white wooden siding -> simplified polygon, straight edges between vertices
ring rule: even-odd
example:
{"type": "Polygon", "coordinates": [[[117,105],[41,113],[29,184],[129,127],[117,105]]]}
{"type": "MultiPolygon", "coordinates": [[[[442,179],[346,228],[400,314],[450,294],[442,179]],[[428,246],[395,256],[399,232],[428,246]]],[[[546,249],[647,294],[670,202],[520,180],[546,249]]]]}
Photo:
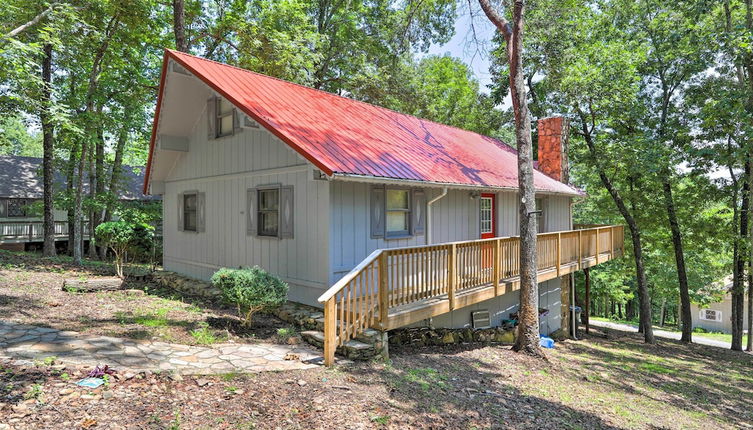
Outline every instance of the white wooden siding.
{"type": "Polygon", "coordinates": [[[180,155],[166,180],[166,189],[163,197],[164,243],[164,269],[207,280],[219,267],[259,266],[279,276],[291,285],[289,299],[315,305],[317,296],[329,287],[328,232],[329,184],[325,181],[313,181],[313,167],[285,144],[265,130],[242,130],[236,135],[210,140],[206,136],[207,118],[203,112],[189,138],[189,152],[180,155]],[[285,239],[252,237],[246,235],[246,190],[260,185],[276,183],[293,186],[294,202],[294,239],[285,239]],[[202,233],[177,231],[177,194],[190,190],[204,192],[206,196],[206,231],[202,233]]]}

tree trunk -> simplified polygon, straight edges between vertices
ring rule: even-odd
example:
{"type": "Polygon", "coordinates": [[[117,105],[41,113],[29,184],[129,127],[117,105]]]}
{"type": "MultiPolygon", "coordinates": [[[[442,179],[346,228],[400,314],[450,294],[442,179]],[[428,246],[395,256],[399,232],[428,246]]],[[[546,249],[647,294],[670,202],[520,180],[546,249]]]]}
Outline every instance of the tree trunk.
{"type": "Polygon", "coordinates": [[[640,322],[639,327],[644,335],[644,342],[652,344],[655,342],[651,324],[651,305],[645,270],[641,237],[641,232],[634,217],[630,212],[621,196],[606,173],[600,161],[599,156],[588,125],[588,121],[582,112],[579,112],[582,128],[582,133],[588,147],[593,163],[597,170],[602,183],[609,193],[629,227],[633,248],[639,297],[640,317],[640,322]]]}
{"type": "Polygon", "coordinates": [[[188,52],[189,47],[185,32],[185,7],[184,0],[173,0],[173,21],[174,33],[176,44],[176,50],[183,52],[188,52]]]}
{"type": "Polygon", "coordinates": [[[537,280],[537,247],[536,243],[537,223],[535,203],[535,191],[533,181],[533,159],[531,129],[522,60],[525,2],[521,0],[514,0],[512,25],[491,6],[490,0],[479,0],[481,7],[486,15],[505,39],[510,75],[511,97],[515,120],[515,128],[518,156],[518,169],[520,236],[520,304],[518,334],[513,350],[536,356],[543,356],[539,342],[538,289],[537,280]]]}
{"type": "Polygon", "coordinates": [[[666,320],[666,298],[662,298],[661,306],[660,311],[660,327],[664,327],[666,320]]]}
{"type": "Polygon", "coordinates": [[[66,170],[66,193],[68,204],[67,212],[68,232],[67,253],[69,256],[73,256],[75,244],[75,225],[74,208],[71,204],[71,199],[74,194],[74,189],[75,173],[77,150],[77,145],[72,143],[66,170]]]}
{"type": "Polygon", "coordinates": [[[73,253],[73,260],[74,264],[81,265],[83,260],[83,231],[82,227],[83,219],[82,206],[84,177],[86,169],[87,143],[82,138],[81,143],[81,149],[78,162],[78,174],[76,180],[75,194],[73,210],[74,214],[74,237],[75,239],[73,253]]]}
{"type": "Polygon", "coordinates": [[[54,126],[51,120],[50,108],[52,103],[51,95],[52,44],[44,44],[44,56],[42,64],[42,107],[40,111],[40,119],[43,135],[43,235],[44,239],[43,256],[48,257],[56,256],[53,192],[54,171],[53,167],[54,157],[54,126]]]}
{"type": "MultiPolygon", "coordinates": [[[[96,226],[96,194],[98,178],[95,169],[95,159],[98,143],[96,139],[91,139],[90,146],[89,155],[87,160],[89,176],[89,195],[90,207],[88,212],[89,226],[90,233],[89,238],[88,256],[91,260],[95,260],[98,256],[95,244],[96,240],[94,234],[96,226]]],[[[94,134],[98,135],[100,126],[99,121],[99,115],[101,112],[101,105],[96,109],[97,113],[94,128],[96,128],[94,134]]]]}
{"type": "Polygon", "coordinates": [[[733,272],[733,286],[731,294],[731,306],[732,338],[731,349],[737,351],[742,351],[743,323],[745,290],[744,287],[745,266],[748,255],[747,249],[748,219],[748,213],[747,209],[750,201],[749,188],[749,177],[751,173],[751,157],[747,156],[745,161],[744,176],[742,183],[742,198],[741,209],[739,212],[739,236],[735,239],[739,244],[735,257],[735,268],[733,272]]]}
{"type": "Polygon", "coordinates": [[[677,270],[679,286],[681,309],[682,329],[681,342],[692,342],[692,318],[690,304],[689,288],[683,250],[682,237],[676,213],[672,192],[668,169],[662,178],[662,183],[664,195],[664,201],[670,226],[677,270]]]}
{"type": "MultiPolygon", "coordinates": [[[[117,200],[119,193],[119,185],[122,172],[122,163],[124,150],[127,142],[128,134],[128,130],[126,125],[124,125],[119,132],[118,139],[115,150],[115,155],[108,188],[108,192],[112,195],[110,199],[108,199],[107,205],[103,219],[104,222],[109,222],[112,218],[113,202],[117,200]]],[[[126,115],[125,124],[129,123],[130,119],[126,115]]]]}

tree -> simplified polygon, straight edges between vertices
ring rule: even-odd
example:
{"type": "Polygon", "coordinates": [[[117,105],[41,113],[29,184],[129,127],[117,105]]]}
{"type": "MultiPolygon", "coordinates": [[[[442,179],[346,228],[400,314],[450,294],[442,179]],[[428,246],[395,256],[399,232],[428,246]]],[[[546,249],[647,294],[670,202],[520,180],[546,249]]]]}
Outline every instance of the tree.
{"type": "Polygon", "coordinates": [[[146,223],[124,220],[105,222],[96,227],[96,235],[97,239],[102,245],[111,249],[115,257],[115,262],[116,274],[120,279],[125,279],[124,267],[127,262],[127,257],[128,253],[151,245],[153,238],[153,227],[146,223]]]}
{"type": "Polygon", "coordinates": [[[490,0],[478,0],[485,14],[504,38],[507,48],[512,103],[515,119],[515,131],[518,154],[519,206],[520,234],[520,304],[518,334],[513,350],[536,356],[543,356],[539,343],[537,267],[536,260],[537,255],[536,234],[538,229],[535,213],[535,191],[533,181],[533,149],[522,58],[524,14],[525,4],[524,0],[515,0],[512,12],[512,22],[508,22],[491,4],[490,0]]]}
{"type": "Polygon", "coordinates": [[[44,47],[44,57],[42,61],[42,82],[40,120],[43,132],[43,202],[44,206],[43,215],[43,234],[44,238],[43,255],[47,257],[56,256],[55,241],[55,232],[53,198],[53,185],[54,173],[53,169],[54,155],[54,127],[52,122],[50,109],[52,105],[51,95],[52,91],[51,71],[52,67],[52,46],[49,42],[44,47]]]}

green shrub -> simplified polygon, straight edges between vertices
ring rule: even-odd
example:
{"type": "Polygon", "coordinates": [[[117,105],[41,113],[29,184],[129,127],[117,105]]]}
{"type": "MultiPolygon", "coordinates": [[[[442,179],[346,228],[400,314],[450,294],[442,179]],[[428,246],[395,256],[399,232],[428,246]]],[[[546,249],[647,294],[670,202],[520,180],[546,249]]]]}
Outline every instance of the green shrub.
{"type": "Polygon", "coordinates": [[[259,311],[280,306],[286,301],[288,285],[275,276],[258,267],[234,269],[223,268],[217,271],[211,278],[211,283],[222,292],[223,299],[230,304],[235,305],[241,319],[246,326],[250,325],[253,314],[259,311]]]}
{"type": "Polygon", "coordinates": [[[124,276],[123,268],[126,261],[128,251],[136,254],[151,246],[154,228],[147,224],[140,222],[131,222],[124,220],[112,221],[103,223],[97,226],[95,232],[97,241],[102,245],[110,248],[113,252],[115,256],[115,264],[118,277],[123,278],[124,276]]]}

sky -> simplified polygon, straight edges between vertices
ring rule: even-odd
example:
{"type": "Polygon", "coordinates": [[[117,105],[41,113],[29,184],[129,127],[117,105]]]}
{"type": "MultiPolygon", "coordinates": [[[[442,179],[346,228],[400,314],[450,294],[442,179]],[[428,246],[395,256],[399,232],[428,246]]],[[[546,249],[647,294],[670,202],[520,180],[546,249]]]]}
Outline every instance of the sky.
{"type": "Polygon", "coordinates": [[[448,54],[461,59],[471,68],[480,85],[482,92],[489,93],[487,86],[491,83],[491,76],[489,72],[490,63],[488,53],[491,48],[491,39],[494,34],[494,28],[485,16],[481,14],[479,10],[470,11],[468,5],[461,2],[455,27],[455,33],[451,40],[445,45],[434,45],[429,49],[429,54],[438,55],[448,54]],[[475,41],[472,28],[475,28],[475,41]]]}

